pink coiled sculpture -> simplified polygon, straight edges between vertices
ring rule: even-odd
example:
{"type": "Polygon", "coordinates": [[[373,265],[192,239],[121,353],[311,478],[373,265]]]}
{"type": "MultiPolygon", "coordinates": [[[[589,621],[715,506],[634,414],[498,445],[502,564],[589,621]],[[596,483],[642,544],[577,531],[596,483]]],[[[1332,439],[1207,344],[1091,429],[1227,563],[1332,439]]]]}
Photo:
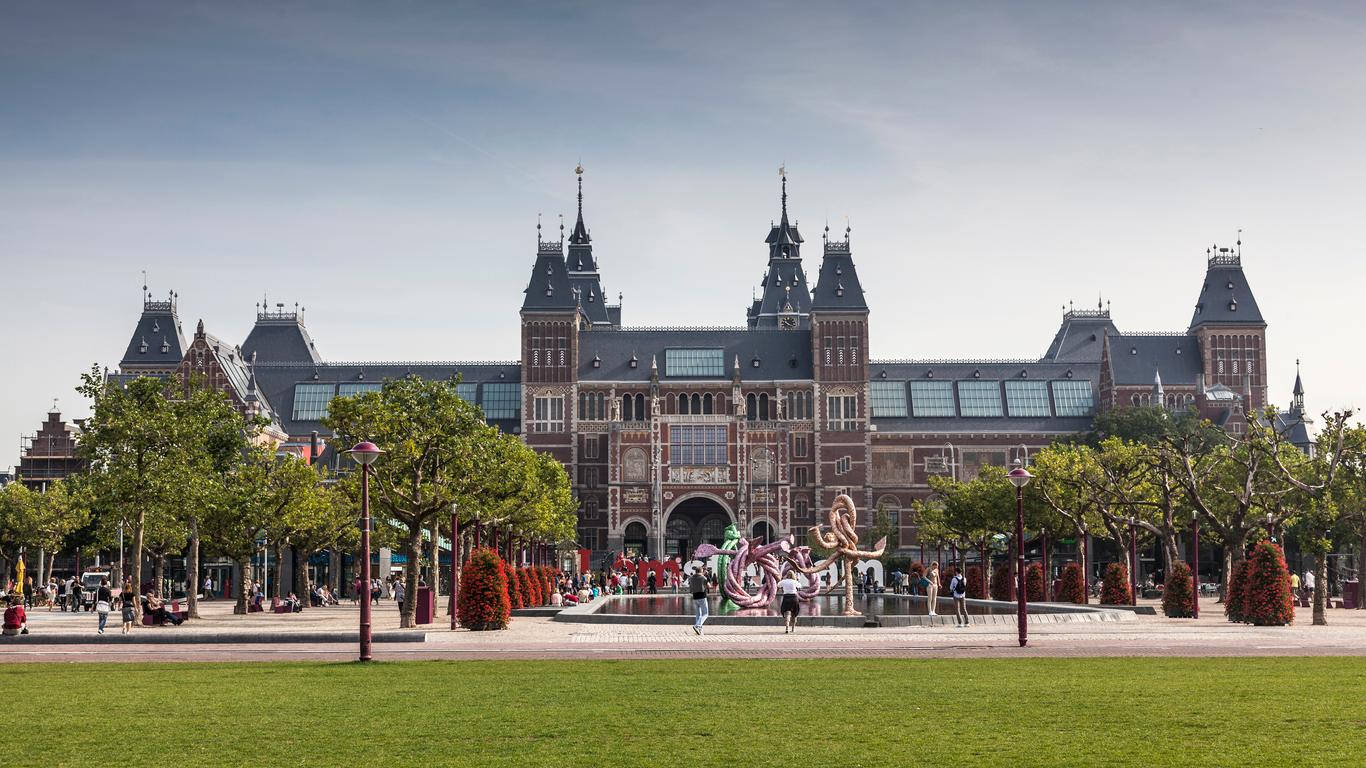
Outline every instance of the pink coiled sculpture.
{"type": "Polygon", "coordinates": [[[841,576],[845,589],[844,615],[860,615],[853,602],[854,584],[850,575],[858,560],[876,558],[883,554],[886,541],[885,537],[878,542],[874,550],[858,550],[857,513],[851,498],[846,495],[839,495],[829,511],[829,532],[816,525],[810,529],[811,537],[825,548],[833,550],[831,556],[817,563],[811,563],[810,547],[796,546],[791,536],[766,544],[759,539],[740,539],[735,549],[722,550],[710,544],[699,545],[693,556],[698,559],[706,559],[714,555],[730,556],[722,584],[722,592],[740,608],[755,608],[769,606],[776,596],[778,582],[786,573],[807,575],[807,584],[798,588],[798,598],[803,601],[811,601],[820,592],[820,583],[816,576],[838,560],[841,565],[841,576]],[[744,588],[744,574],[751,564],[759,569],[759,590],[751,596],[744,588]]]}

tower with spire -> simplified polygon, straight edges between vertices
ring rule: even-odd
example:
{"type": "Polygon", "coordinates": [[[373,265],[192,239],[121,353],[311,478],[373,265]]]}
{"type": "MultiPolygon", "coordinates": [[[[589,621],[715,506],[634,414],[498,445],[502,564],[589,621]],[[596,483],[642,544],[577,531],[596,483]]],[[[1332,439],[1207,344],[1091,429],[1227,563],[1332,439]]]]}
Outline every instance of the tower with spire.
{"type": "Polygon", "coordinates": [[[619,306],[615,316],[607,302],[601,283],[597,261],[594,255],[589,231],[584,222],[583,201],[583,168],[580,163],[575,169],[578,185],[576,222],[568,239],[566,266],[571,292],[581,315],[585,329],[619,326],[619,306]]]}
{"type": "Polygon", "coordinates": [[[789,222],[785,168],[780,168],[781,183],[780,216],[778,223],[772,224],[765,241],[768,246],[768,263],[760,285],[761,294],[753,300],[747,312],[747,321],[750,328],[805,329],[810,327],[811,297],[801,259],[801,247],[803,240],[795,224],[789,222]]]}
{"type": "Polygon", "coordinates": [[[1241,264],[1241,231],[1234,247],[1212,246],[1206,250],[1207,270],[1194,310],[1188,332],[1197,339],[1202,359],[1204,378],[1209,386],[1223,386],[1243,397],[1245,413],[1254,413],[1267,405],[1267,378],[1265,334],[1267,325],[1261,313],[1241,264]]]}
{"type": "Polygon", "coordinates": [[[132,375],[164,376],[174,372],[179,365],[187,348],[186,342],[177,313],[178,295],[173,291],[168,292],[165,299],[155,299],[148,289],[144,272],[144,282],[142,287],[143,311],[134,329],[119,366],[121,372],[132,375]]]}

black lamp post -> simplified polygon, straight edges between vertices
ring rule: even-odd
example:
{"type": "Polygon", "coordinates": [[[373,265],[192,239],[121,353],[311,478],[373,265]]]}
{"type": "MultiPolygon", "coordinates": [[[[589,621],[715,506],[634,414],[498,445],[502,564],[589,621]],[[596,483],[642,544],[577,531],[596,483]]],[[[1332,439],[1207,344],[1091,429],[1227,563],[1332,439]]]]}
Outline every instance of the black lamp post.
{"type": "Polygon", "coordinates": [[[369,592],[371,582],[370,543],[371,522],[369,508],[369,482],[370,466],[384,452],[370,441],[362,441],[345,453],[354,461],[361,465],[362,473],[361,536],[362,563],[361,572],[364,593],[361,597],[359,628],[359,661],[366,662],[372,660],[372,616],[369,592]]]}
{"type": "Polygon", "coordinates": [[[1024,647],[1027,643],[1027,618],[1025,564],[1025,558],[1023,546],[1024,525],[1023,516],[1023,489],[1033,477],[1023,466],[1018,459],[1014,463],[1014,467],[1008,474],[1009,481],[1016,487],[1016,515],[1015,534],[1017,565],[1017,618],[1019,646],[1024,647]]]}

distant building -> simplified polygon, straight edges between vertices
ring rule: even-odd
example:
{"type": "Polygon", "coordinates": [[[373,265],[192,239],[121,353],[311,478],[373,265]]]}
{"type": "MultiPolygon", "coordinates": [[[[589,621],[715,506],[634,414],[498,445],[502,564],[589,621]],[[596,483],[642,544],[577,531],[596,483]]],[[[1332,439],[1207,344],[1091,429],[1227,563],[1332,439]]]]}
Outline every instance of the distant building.
{"type": "Polygon", "coordinates": [[[47,419],[40,427],[36,434],[23,437],[20,462],[16,470],[21,483],[33,490],[42,491],[53,481],[62,480],[85,469],[87,463],[78,453],[78,443],[80,432],[79,424],[69,425],[63,420],[54,402],[54,407],[47,415],[47,419]]]}
{"type": "MultiPolygon", "coordinates": [[[[815,284],[810,286],[802,253],[805,241],[788,214],[785,176],[779,216],[764,239],[767,263],[759,294],[746,308],[743,324],[731,327],[630,327],[622,325],[622,304],[609,304],[584,214],[580,168],[579,209],[572,233],[538,241],[520,311],[521,339],[518,359],[505,362],[337,362],[324,360],[305,326],[303,310],[257,305],[256,324],[240,348],[214,339],[199,328],[190,344],[181,335],[174,293],[166,303],[148,299],[119,368],[121,375],[195,373],[226,390],[242,410],[265,414],[277,425],[284,448],[312,460],[336,461],[322,422],[332,398],[378,389],[387,380],[408,375],[460,381],[459,394],[482,407],[487,420],[562,461],[571,476],[579,503],[579,543],[599,553],[627,548],[654,556],[688,555],[703,541],[719,542],[725,525],[735,523],[750,536],[798,534],[819,521],[837,493],[850,493],[863,510],[884,509],[898,520],[900,547],[916,547],[917,526],[907,507],[928,494],[931,475],[971,478],[984,466],[1022,461],[1057,438],[1089,429],[1097,410],[1135,405],[1193,408],[1236,434],[1267,400],[1266,325],[1243,270],[1240,248],[1209,248],[1192,318],[1184,330],[1158,333],[1122,332],[1106,307],[1064,310],[1058,331],[1042,356],[1005,360],[900,360],[871,358],[871,322],[848,227],[839,239],[823,233],[815,284]]],[[[1297,384],[1295,416],[1303,423],[1302,388],[1297,384]]]]}

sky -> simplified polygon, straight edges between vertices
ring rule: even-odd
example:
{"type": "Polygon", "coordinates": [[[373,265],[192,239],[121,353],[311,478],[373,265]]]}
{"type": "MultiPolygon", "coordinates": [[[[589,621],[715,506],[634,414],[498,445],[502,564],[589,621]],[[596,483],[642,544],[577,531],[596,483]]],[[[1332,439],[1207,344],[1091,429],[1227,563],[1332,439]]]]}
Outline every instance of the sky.
{"type": "Polygon", "coordinates": [[[34,433],[55,398],[70,417],[88,413],[75,391],[80,372],[119,361],[140,312],[144,269],[153,294],[176,290],[187,335],[200,318],[217,337],[244,340],[259,300],[301,304],[321,354],[328,360],[508,360],[517,357],[518,311],[535,253],[537,216],[554,236],[562,213],[573,226],[576,163],[584,165],[585,211],[608,294],[622,293],[627,325],[738,325],[766,263],[763,239],[778,211],[778,166],[788,169],[790,208],[808,241],[807,274],[815,275],[821,227],[852,228],[853,253],[870,304],[873,358],[1038,357],[1047,348],[1066,304],[1108,301],[1121,331],[1184,330],[1201,287],[1207,246],[1242,240],[1245,271],[1267,322],[1271,400],[1285,405],[1300,358],[1311,411],[1365,404],[1366,358],[1355,352],[1365,271],[1366,6],[1356,3],[528,3],[9,3],[0,7],[0,342],[0,440],[0,469],[17,461],[20,434],[34,433]]]}

